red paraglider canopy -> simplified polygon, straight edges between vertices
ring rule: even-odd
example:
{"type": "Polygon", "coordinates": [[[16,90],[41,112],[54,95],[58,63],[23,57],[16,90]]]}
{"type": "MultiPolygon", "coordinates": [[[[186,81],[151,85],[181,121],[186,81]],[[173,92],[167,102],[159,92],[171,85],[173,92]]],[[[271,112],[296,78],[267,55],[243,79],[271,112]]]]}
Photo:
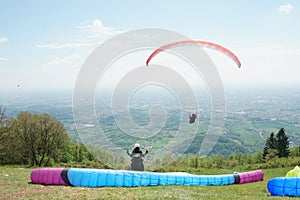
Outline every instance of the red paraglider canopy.
{"type": "Polygon", "coordinates": [[[190,45],[198,45],[204,47],[210,48],[221,52],[228,56],[237,64],[239,68],[241,67],[241,63],[238,58],[234,53],[222,46],[211,42],[194,40],[187,40],[183,41],[180,41],[172,43],[167,44],[160,47],[153,52],[149,57],[146,62],[147,67],[149,63],[152,59],[154,57],[159,53],[162,51],[179,46],[190,45]]]}

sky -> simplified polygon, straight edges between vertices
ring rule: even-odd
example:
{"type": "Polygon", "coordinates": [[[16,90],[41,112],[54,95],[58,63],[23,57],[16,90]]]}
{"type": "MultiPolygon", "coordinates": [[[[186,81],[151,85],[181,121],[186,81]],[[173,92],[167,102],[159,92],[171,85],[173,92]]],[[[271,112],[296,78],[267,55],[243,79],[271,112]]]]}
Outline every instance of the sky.
{"type": "Polygon", "coordinates": [[[77,77],[81,67],[88,56],[96,47],[110,38],[120,33],[143,28],[158,28],[172,30],[185,35],[192,39],[209,41],[218,43],[233,51],[239,58],[242,64],[241,68],[237,69],[230,59],[212,50],[206,50],[217,68],[225,86],[229,85],[242,86],[256,86],[260,87],[271,86],[300,87],[300,59],[300,1],[294,0],[287,1],[283,0],[262,1],[258,0],[191,0],[181,1],[177,0],[151,1],[132,0],[122,1],[113,0],[85,1],[67,0],[63,1],[55,0],[48,1],[20,0],[0,1],[0,91],[11,92],[21,89],[26,90],[42,90],[73,89],[77,77]]]}

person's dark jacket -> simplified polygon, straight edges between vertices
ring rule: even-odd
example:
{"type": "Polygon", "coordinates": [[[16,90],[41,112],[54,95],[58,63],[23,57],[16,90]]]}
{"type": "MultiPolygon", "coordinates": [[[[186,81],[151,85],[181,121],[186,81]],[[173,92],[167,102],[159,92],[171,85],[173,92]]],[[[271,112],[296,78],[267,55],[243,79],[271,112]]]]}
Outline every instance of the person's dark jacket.
{"type": "Polygon", "coordinates": [[[127,149],[127,153],[131,158],[131,170],[138,171],[144,171],[144,167],[143,160],[146,155],[147,155],[148,151],[145,152],[145,154],[143,154],[139,147],[136,147],[130,154],[128,150],[127,149]]]}

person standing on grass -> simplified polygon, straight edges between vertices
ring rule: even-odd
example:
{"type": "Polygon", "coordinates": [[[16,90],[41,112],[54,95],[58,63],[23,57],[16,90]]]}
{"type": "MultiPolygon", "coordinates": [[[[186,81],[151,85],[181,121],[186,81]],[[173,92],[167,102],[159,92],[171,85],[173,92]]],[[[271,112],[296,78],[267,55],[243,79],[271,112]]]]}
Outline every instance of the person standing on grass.
{"type": "Polygon", "coordinates": [[[144,158],[148,153],[148,151],[147,149],[144,155],[140,149],[140,145],[139,144],[135,144],[133,149],[131,153],[130,154],[128,150],[127,149],[127,153],[131,158],[131,170],[138,171],[144,171],[144,166],[143,162],[144,158]]]}

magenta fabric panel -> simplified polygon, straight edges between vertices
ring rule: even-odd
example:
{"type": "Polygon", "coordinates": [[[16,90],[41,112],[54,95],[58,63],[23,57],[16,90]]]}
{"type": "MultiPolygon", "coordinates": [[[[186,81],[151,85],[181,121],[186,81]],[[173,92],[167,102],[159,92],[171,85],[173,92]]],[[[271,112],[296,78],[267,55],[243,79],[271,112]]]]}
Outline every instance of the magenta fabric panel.
{"type": "Polygon", "coordinates": [[[32,182],[34,183],[50,185],[67,185],[63,180],[61,177],[61,173],[63,169],[64,168],[38,168],[40,169],[36,169],[31,172],[31,176],[30,177],[32,182]]]}
{"type": "Polygon", "coordinates": [[[239,182],[240,184],[245,183],[253,182],[261,180],[263,180],[264,176],[264,174],[262,170],[258,170],[254,171],[241,173],[237,174],[240,176],[240,182],[239,182]]]}

